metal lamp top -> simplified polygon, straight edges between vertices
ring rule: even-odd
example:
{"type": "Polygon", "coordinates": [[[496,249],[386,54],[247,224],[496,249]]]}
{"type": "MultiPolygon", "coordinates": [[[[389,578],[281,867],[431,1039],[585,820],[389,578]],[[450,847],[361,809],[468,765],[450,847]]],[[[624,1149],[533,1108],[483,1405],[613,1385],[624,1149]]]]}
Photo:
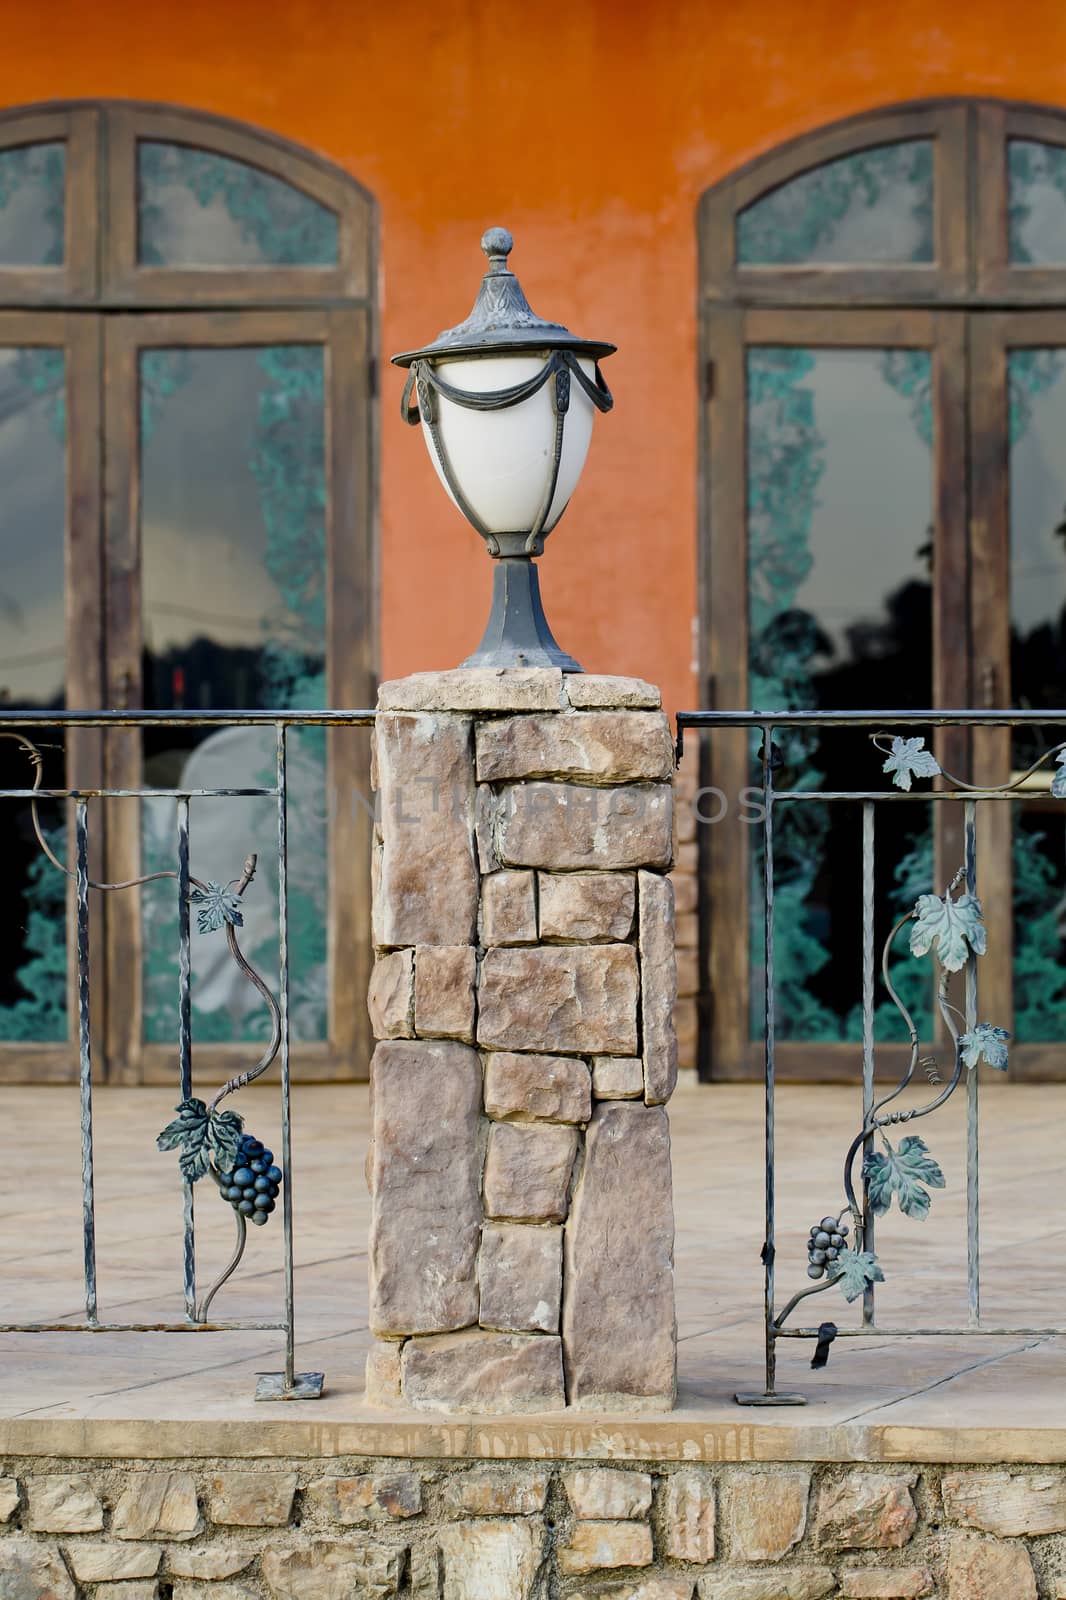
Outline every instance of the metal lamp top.
{"type": "Polygon", "coordinates": [[[548,349],[567,349],[585,354],[596,361],[614,352],[617,347],[611,343],[581,339],[561,325],[542,319],[532,311],[517,278],[506,263],[513,246],[513,238],[505,228],[493,227],[482,236],[481,247],[490,262],[470,316],[462,323],[441,333],[430,345],[392,356],[393,364],[408,368],[415,360],[525,352],[548,349]]]}

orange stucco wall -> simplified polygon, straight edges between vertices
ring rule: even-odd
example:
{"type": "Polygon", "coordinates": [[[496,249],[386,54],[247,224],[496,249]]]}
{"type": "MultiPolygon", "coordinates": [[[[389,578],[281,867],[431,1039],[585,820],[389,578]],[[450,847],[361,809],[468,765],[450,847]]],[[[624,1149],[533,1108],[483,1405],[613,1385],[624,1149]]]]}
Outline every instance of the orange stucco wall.
{"type": "MultiPolygon", "coordinates": [[[[582,483],[541,567],[546,603],[557,634],[589,670],[633,672],[659,680],[672,707],[696,702],[691,664],[696,564],[695,206],[702,189],[754,155],[823,123],[882,104],[933,95],[981,93],[1066,106],[1066,7],[1056,0],[713,0],[227,0],[6,0],[0,104],[97,95],[157,100],[236,117],[306,145],[348,169],[376,195],[381,209],[382,350],[406,348],[466,315],[479,278],[481,229],[500,221],[516,233],[515,267],[536,310],[621,347],[607,367],[617,409],[600,421],[582,483]]],[[[478,641],[491,574],[481,543],[444,499],[419,439],[397,418],[401,377],[390,368],[384,376],[381,439],[381,668],[384,676],[456,663],[478,641]]]]}

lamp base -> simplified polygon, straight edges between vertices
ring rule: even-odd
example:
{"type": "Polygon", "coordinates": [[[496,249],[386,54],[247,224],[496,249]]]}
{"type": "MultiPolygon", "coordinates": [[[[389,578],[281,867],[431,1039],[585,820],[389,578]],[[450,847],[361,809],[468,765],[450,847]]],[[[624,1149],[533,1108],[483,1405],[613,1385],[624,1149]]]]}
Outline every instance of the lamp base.
{"type": "Polygon", "coordinates": [[[580,665],[558,645],[548,624],[541,601],[538,572],[531,556],[501,556],[494,561],[492,606],[483,638],[477,650],[461,664],[463,668],[554,668],[571,673],[582,672],[580,665]]]}

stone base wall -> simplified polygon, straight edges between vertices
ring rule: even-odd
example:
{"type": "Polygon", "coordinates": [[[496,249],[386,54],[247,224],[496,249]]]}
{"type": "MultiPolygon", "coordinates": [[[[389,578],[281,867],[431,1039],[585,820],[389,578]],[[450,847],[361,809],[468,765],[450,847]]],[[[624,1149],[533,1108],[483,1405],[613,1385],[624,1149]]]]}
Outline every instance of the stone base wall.
{"type": "Polygon", "coordinates": [[[379,819],[374,868],[373,926],[376,955],[368,1002],[377,1044],[372,1063],[370,1326],[379,1342],[367,1363],[370,1402],[444,1411],[543,1412],[564,1408],[666,1409],[673,1403],[676,1354],[668,1101],[677,1078],[673,887],[673,744],[657,690],[641,681],[540,671],[425,673],[381,686],[374,744],[379,819]]]}
{"type": "Polygon", "coordinates": [[[677,1465],[439,1461],[353,1458],[119,1463],[19,1458],[0,1462],[0,1594],[7,1600],[374,1600],[408,1596],[420,1600],[769,1600],[1059,1600],[1066,1595],[1066,1470],[1060,1467],[1002,1468],[817,1465],[677,1465]]]}

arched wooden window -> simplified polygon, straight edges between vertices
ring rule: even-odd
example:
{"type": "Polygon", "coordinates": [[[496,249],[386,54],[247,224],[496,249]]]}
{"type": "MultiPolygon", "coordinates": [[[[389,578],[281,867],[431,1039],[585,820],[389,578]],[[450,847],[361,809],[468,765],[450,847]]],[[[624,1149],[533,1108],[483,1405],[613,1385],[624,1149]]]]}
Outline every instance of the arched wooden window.
{"type": "MultiPolygon", "coordinates": [[[[0,463],[6,490],[0,513],[0,697],[12,707],[355,707],[372,703],[374,666],[372,420],[375,210],[369,195],[342,171],[269,135],[211,117],[165,108],[107,103],[29,109],[0,118],[0,463]]],[[[361,995],[368,975],[366,773],[362,735],[313,731],[294,737],[290,923],[295,1069],[307,1076],[365,1075],[367,1043],[361,995]]],[[[99,1057],[116,1079],[172,1079],[176,967],[172,884],[107,898],[105,936],[93,967],[99,1057]]],[[[0,988],[0,1075],[65,1077],[75,1064],[61,911],[63,891],[26,845],[5,855],[7,899],[27,908],[8,940],[0,988]]],[[[271,757],[257,729],[188,734],[160,729],[141,736],[84,734],[66,750],[71,782],[162,787],[255,784],[271,757]]],[[[277,965],[268,816],[255,801],[209,801],[193,807],[194,871],[228,879],[249,849],[260,850],[260,874],[250,900],[246,945],[265,971],[277,965]]],[[[259,1017],[204,941],[194,972],[194,1025],[199,1067],[215,1073],[246,1057],[259,1017]]],[[[173,847],[173,801],[115,802],[93,831],[105,841],[101,866],[112,880],[147,871],[173,847]]],[[[4,777],[17,781],[18,752],[3,745],[4,777]]],[[[57,806],[48,824],[61,842],[64,820],[57,806]]]]}
{"type": "MultiPolygon", "coordinates": [[[[701,563],[701,663],[705,703],[722,708],[1064,706],[1066,698],[1066,114],[984,102],[951,101],[876,112],[795,141],[707,192],[700,208],[701,343],[704,374],[701,563]]],[[[807,824],[779,819],[777,1001],[780,1070],[811,1079],[853,1074],[860,1002],[857,817],[807,811],[807,824]]],[[[1047,794],[1033,793],[985,821],[981,886],[992,930],[981,1007],[1012,1019],[1020,1074],[1060,1076],[1066,1025],[1066,951],[1057,904],[1066,887],[1066,825],[1047,794]]],[[[762,949],[750,888],[760,845],[734,809],[722,824],[703,830],[703,1067],[716,1077],[761,1073],[762,949]]],[[[918,805],[896,809],[878,824],[877,897],[887,920],[960,857],[951,817],[918,805]]],[[[937,735],[944,764],[990,781],[1027,764],[1025,738],[987,729],[967,741],[955,732],[937,735]]],[[[871,759],[858,738],[797,736],[786,753],[794,782],[850,783],[857,762],[871,759]]],[[[713,781],[731,794],[752,780],[746,740],[717,738],[713,781]]],[[[929,995],[907,974],[922,1026],[933,1026],[929,995]]],[[[885,1066],[895,1051],[887,1008],[885,1066]]]]}

